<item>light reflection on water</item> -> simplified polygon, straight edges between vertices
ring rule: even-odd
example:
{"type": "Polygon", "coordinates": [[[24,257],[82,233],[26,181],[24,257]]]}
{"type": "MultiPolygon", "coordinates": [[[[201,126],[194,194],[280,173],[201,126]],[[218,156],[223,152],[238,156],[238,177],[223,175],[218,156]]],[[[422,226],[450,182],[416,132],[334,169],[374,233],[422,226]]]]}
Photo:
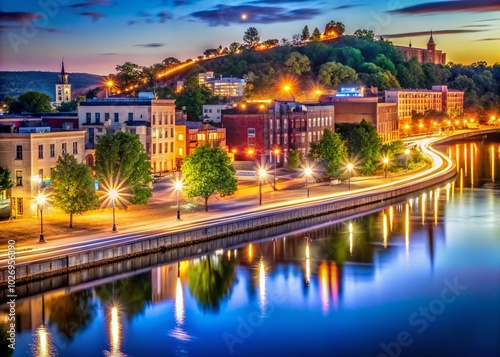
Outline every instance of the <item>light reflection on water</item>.
{"type": "Polygon", "coordinates": [[[451,146],[445,152],[459,161],[457,182],[424,193],[375,213],[328,226],[314,227],[309,231],[257,242],[211,255],[153,268],[148,272],[67,294],[46,293],[43,298],[48,309],[39,304],[39,297],[25,299],[17,303],[19,327],[15,356],[21,356],[30,344],[33,356],[108,356],[150,356],[159,355],[200,356],[309,355],[374,356],[400,352],[400,356],[494,356],[500,353],[498,316],[500,316],[498,215],[500,196],[497,190],[469,189],[495,182],[495,174],[498,170],[499,144],[466,142],[451,146]],[[48,323],[41,325],[37,316],[46,316],[48,323]],[[404,335],[404,343],[397,342],[404,335]]]}

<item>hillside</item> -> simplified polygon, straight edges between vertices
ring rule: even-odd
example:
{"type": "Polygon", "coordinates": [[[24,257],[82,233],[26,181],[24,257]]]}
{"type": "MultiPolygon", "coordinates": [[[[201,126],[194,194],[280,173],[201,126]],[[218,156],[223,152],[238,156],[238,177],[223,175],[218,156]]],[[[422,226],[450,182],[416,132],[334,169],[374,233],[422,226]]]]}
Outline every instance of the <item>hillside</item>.
{"type": "MultiPolygon", "coordinates": [[[[52,72],[31,71],[13,72],[1,71],[0,74],[0,98],[7,96],[17,96],[28,90],[33,90],[45,93],[49,95],[54,101],[55,89],[55,85],[58,81],[58,72],[52,72]]],[[[102,85],[103,76],[85,73],[69,73],[69,82],[72,86],[73,97],[76,94],[82,94],[87,90],[102,85]]]]}

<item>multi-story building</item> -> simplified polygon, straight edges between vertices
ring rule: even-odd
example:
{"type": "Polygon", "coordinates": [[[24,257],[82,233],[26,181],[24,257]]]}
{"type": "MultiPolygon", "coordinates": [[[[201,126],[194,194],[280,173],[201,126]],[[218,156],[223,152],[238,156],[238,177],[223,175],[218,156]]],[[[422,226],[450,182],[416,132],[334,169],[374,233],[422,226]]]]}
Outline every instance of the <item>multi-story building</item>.
{"type": "Polygon", "coordinates": [[[346,123],[359,124],[363,119],[375,127],[383,143],[400,139],[399,138],[397,107],[397,103],[379,103],[377,97],[336,97],[332,99],[335,109],[335,123],[346,123]]]}
{"type": "Polygon", "coordinates": [[[240,78],[226,77],[214,78],[214,72],[207,72],[198,74],[199,85],[206,85],[212,92],[216,96],[229,98],[233,97],[242,97],[244,93],[244,88],[246,84],[245,80],[240,78]]]}
{"type": "Polygon", "coordinates": [[[216,123],[220,123],[221,119],[222,110],[230,108],[232,106],[225,104],[215,104],[211,105],[203,105],[203,120],[206,121],[210,121],[216,123]]]}
{"type": "Polygon", "coordinates": [[[263,103],[246,103],[231,109],[224,110],[222,114],[222,123],[227,132],[227,144],[230,150],[236,153],[237,160],[252,159],[257,155],[261,157],[265,156],[270,163],[274,161],[273,149],[280,149],[280,156],[286,161],[287,154],[290,149],[295,148],[305,154],[309,152],[310,144],[321,139],[324,129],[334,130],[334,106],[330,104],[316,103],[304,103],[275,101],[263,103]]]}
{"type": "Polygon", "coordinates": [[[397,107],[399,123],[399,128],[411,124],[412,113],[424,113],[429,110],[434,110],[440,112],[445,112],[452,117],[457,116],[463,113],[464,91],[450,90],[444,85],[433,86],[431,90],[408,89],[394,90],[385,90],[385,103],[396,103],[397,107]]]}
{"type": "Polygon", "coordinates": [[[51,127],[19,127],[16,132],[8,133],[0,133],[0,166],[8,168],[14,185],[10,192],[11,200],[11,216],[18,217],[25,215],[36,214],[36,210],[32,212],[30,208],[38,191],[50,183],[51,171],[56,165],[58,157],[66,153],[73,154],[80,163],[85,159],[85,131],[73,130],[51,131],[51,127]]]}
{"type": "Polygon", "coordinates": [[[151,168],[154,173],[159,173],[174,170],[176,166],[174,142],[175,132],[175,101],[167,99],[140,98],[112,98],[87,100],[79,104],[78,115],[80,125],[86,132],[86,147],[91,153],[94,148],[99,136],[120,131],[124,131],[138,135],[151,161],[151,168]]]}
{"type": "Polygon", "coordinates": [[[436,49],[436,45],[433,38],[432,32],[431,30],[430,38],[427,44],[427,49],[419,48],[414,48],[410,40],[409,46],[395,46],[396,49],[402,53],[406,60],[410,60],[412,58],[416,58],[420,64],[431,63],[443,65],[447,64],[446,63],[446,54],[441,51],[436,49]]]}
{"type": "Polygon", "coordinates": [[[208,143],[212,145],[220,147],[225,150],[227,150],[226,143],[226,128],[218,128],[208,124],[200,122],[181,120],[177,120],[175,127],[175,136],[176,160],[177,168],[181,167],[185,157],[191,155],[197,147],[208,143]]]}

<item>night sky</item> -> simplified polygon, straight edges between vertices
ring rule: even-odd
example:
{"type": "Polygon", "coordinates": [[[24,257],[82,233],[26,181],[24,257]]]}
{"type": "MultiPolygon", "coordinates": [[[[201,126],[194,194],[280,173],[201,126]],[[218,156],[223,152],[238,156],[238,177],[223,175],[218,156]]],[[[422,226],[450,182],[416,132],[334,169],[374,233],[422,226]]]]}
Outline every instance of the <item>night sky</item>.
{"type": "Polygon", "coordinates": [[[139,1],[111,0],[24,0],[20,1],[2,1],[0,7],[0,70],[30,70],[59,71],[62,56],[68,72],[84,72],[104,75],[115,72],[115,66],[129,60],[145,67],[171,56],[183,61],[202,54],[205,49],[229,46],[233,42],[241,42],[246,28],[253,26],[260,30],[261,40],[286,38],[291,40],[294,34],[300,34],[303,27],[308,24],[311,33],[316,26],[322,31],[329,20],[342,21],[346,27],[346,34],[351,34],[358,28],[370,29],[397,44],[406,45],[411,41],[414,47],[425,47],[431,29],[438,48],[446,52],[448,61],[467,64],[475,61],[500,62],[500,0],[460,0],[442,1],[396,0],[376,2],[364,0],[309,1],[287,0],[212,1],[208,0],[161,0],[139,1]]]}

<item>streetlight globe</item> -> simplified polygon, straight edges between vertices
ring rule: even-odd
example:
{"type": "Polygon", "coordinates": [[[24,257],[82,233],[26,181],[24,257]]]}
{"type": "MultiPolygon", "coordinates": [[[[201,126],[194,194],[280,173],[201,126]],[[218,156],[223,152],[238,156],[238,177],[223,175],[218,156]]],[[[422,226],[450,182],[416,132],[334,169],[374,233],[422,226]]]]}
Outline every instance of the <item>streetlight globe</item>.
{"type": "Polygon", "coordinates": [[[307,168],[306,167],[304,171],[305,175],[309,176],[310,174],[311,176],[312,170],[312,169],[308,167],[307,168]]]}
{"type": "Polygon", "coordinates": [[[278,149],[274,149],[274,151],[273,151],[275,155],[276,155],[280,154],[280,150],[278,149]]]}
{"type": "Polygon", "coordinates": [[[267,173],[265,169],[261,168],[260,170],[259,168],[259,177],[262,178],[266,177],[267,173]]]}
{"type": "Polygon", "coordinates": [[[353,169],[354,165],[352,163],[348,163],[347,165],[347,169],[350,171],[353,169]]]}
{"type": "Polygon", "coordinates": [[[175,180],[174,186],[176,190],[181,190],[183,185],[182,181],[178,180],[176,182],[175,180]]]}
{"type": "Polygon", "coordinates": [[[384,164],[386,164],[390,161],[389,160],[386,156],[383,160],[384,164]]]}
{"type": "Polygon", "coordinates": [[[44,196],[42,193],[39,193],[36,197],[36,201],[38,205],[42,205],[45,204],[46,200],[45,194],[44,196]]]}
{"type": "Polygon", "coordinates": [[[118,197],[118,193],[116,189],[113,189],[109,190],[108,194],[110,198],[114,199],[118,197]]]}
{"type": "Polygon", "coordinates": [[[409,155],[410,154],[410,150],[408,149],[406,149],[405,152],[406,155],[409,155]]]}

